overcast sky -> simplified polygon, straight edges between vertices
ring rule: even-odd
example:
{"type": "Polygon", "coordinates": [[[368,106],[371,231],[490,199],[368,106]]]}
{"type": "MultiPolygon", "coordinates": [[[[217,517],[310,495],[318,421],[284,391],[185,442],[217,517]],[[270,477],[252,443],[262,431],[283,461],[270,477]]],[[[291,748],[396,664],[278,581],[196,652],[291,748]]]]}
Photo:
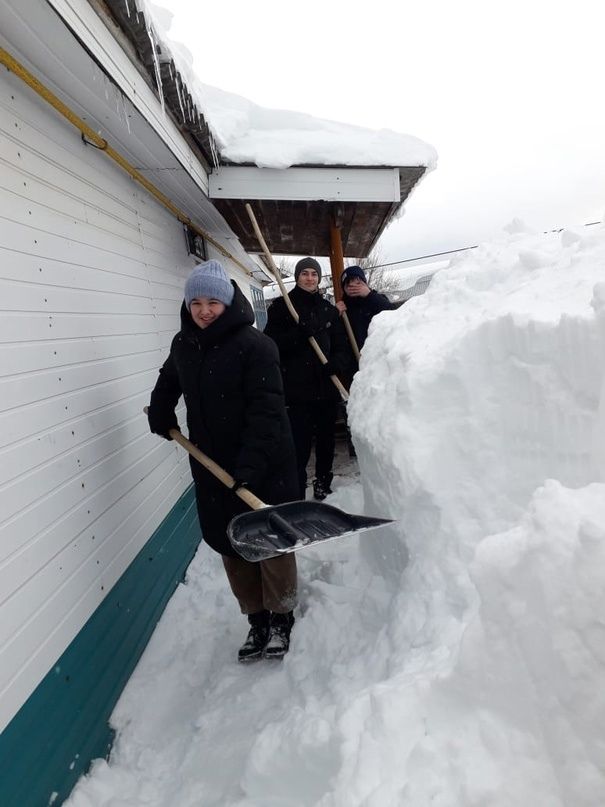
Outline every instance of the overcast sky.
{"type": "Polygon", "coordinates": [[[293,110],[371,128],[386,128],[420,137],[437,148],[439,164],[407,201],[405,215],[388,229],[380,241],[381,257],[390,261],[458,248],[496,237],[514,217],[537,229],[553,229],[602,219],[605,212],[605,109],[602,101],[605,77],[605,3],[600,0],[551,1],[439,0],[374,0],[365,4],[351,0],[306,0],[304,5],[271,0],[255,4],[241,0],[221,0],[221,4],[200,4],[187,0],[159,0],[175,14],[170,35],[190,48],[200,81],[243,96],[263,106],[293,110]]]}

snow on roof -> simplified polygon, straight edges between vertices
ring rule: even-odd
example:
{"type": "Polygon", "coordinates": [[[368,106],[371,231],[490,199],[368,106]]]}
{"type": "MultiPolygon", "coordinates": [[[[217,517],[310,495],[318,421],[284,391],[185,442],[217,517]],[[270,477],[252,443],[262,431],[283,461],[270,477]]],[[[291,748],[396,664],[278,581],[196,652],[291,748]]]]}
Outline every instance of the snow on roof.
{"type": "Polygon", "coordinates": [[[244,98],[206,85],[199,85],[202,95],[202,103],[209,122],[221,147],[222,156],[236,163],[253,163],[261,167],[285,168],[292,165],[423,166],[433,168],[438,157],[434,149],[416,137],[387,130],[372,130],[318,118],[299,112],[263,108],[244,98]]]}
{"type": "Polygon", "coordinates": [[[163,58],[172,57],[187,86],[189,92],[203,114],[217,142],[223,159],[239,164],[243,163],[272,168],[285,168],[295,165],[383,166],[425,166],[429,171],[436,166],[437,154],[434,148],[416,137],[387,130],[373,130],[322,119],[299,112],[264,108],[242,97],[201,83],[193,68],[193,56],[185,46],[171,39],[169,32],[173,16],[171,12],[146,0],[137,0],[137,5],[153,26],[155,35],[162,45],[163,58]]]}

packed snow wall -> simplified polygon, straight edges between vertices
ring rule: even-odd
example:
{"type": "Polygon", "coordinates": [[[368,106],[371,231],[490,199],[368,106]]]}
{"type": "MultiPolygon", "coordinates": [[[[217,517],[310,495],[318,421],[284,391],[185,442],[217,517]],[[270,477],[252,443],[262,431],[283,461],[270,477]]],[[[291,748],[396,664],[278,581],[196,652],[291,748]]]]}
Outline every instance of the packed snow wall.
{"type": "Polygon", "coordinates": [[[380,729],[383,746],[398,737],[400,773],[385,770],[382,798],[400,798],[399,804],[424,804],[435,795],[438,804],[591,805],[605,803],[605,752],[598,728],[605,718],[601,681],[605,664],[604,593],[596,571],[605,564],[605,332],[605,229],[594,227],[544,236],[520,231],[458,259],[434,278],[429,291],[398,310],[375,317],[352,390],[349,413],[364,482],[366,511],[399,518],[387,541],[360,543],[363,559],[393,593],[385,615],[391,668],[409,693],[387,687],[391,717],[380,729]],[[410,557],[402,569],[401,555],[410,557]]]}

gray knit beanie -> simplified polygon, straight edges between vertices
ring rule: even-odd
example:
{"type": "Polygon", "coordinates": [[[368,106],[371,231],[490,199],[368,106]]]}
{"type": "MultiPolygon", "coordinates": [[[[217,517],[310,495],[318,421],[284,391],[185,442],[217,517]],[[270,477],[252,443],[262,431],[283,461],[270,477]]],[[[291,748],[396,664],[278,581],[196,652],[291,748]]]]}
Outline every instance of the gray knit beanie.
{"type": "Polygon", "coordinates": [[[321,280],[322,276],[322,272],[321,267],[318,261],[311,257],[305,257],[297,262],[295,269],[294,275],[296,282],[300,274],[303,269],[312,269],[316,271],[318,275],[318,279],[321,280]]]}
{"type": "Polygon", "coordinates": [[[189,311],[192,299],[203,297],[217,300],[228,306],[233,302],[234,288],[222,265],[214,259],[198,264],[192,271],[186,281],[184,294],[186,306],[189,311]]]}

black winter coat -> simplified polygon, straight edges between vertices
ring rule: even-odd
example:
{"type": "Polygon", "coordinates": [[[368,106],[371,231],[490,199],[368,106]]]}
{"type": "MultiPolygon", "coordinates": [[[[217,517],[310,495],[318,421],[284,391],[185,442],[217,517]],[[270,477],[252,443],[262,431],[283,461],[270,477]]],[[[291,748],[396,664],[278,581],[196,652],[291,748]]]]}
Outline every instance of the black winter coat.
{"type": "MultiPolygon", "coordinates": [[[[283,298],[276,298],[267,311],[268,320],[264,333],[275,341],[279,349],[281,367],[287,405],[323,400],[340,400],[339,393],[310,344],[308,337],[302,332],[289,311],[283,298]]],[[[348,376],[351,371],[351,353],[345,331],[336,308],[318,293],[311,293],[297,286],[289,293],[289,297],[301,320],[312,333],[330,364],[330,368],[339,376],[348,376]]]]}
{"type": "MultiPolygon", "coordinates": [[[[297,499],[298,491],[295,451],[285,407],[278,352],[273,342],[252,326],[254,319],[251,305],[235,284],[234,302],[206,329],[198,328],[183,302],[181,312],[181,330],[173,339],[169,356],[162,368],[151,396],[150,421],[175,425],[174,409],[182,393],[185,399],[190,440],[236,479],[248,483],[249,488],[266,503],[277,504],[297,499]]],[[[233,516],[250,510],[242,501],[191,457],[190,462],[196,489],[199,516],[204,540],[220,554],[235,556],[226,536],[227,525],[233,516]]]]}
{"type": "Polygon", "coordinates": [[[359,297],[351,297],[343,292],[343,301],[347,308],[347,315],[350,323],[359,349],[361,349],[366,340],[370,323],[372,319],[377,313],[387,310],[393,310],[397,307],[385,296],[372,289],[369,294],[365,298],[359,297]]]}

